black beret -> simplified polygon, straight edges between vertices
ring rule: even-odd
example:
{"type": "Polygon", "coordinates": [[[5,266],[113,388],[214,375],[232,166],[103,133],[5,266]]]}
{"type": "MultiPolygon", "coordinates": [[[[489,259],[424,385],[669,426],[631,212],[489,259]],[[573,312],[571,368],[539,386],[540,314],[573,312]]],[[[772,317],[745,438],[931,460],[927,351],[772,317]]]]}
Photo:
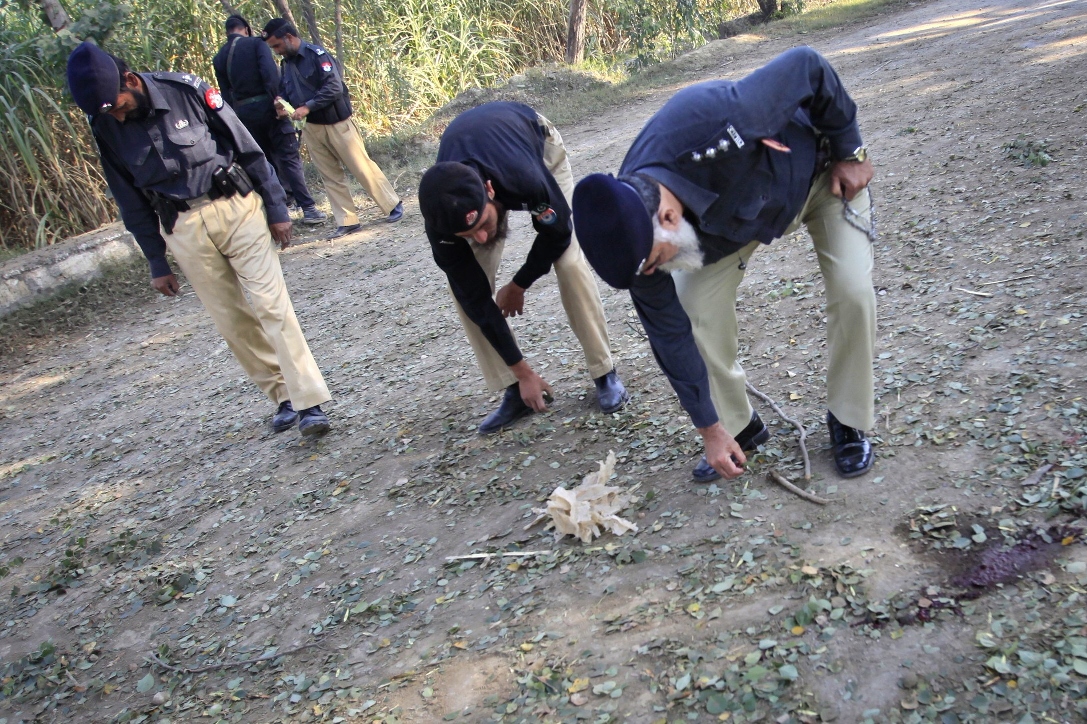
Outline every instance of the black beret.
{"type": "Polygon", "coordinates": [[[111,56],[90,41],[84,41],[72,51],[67,62],[67,80],[70,91],[77,105],[88,115],[95,116],[104,109],[108,110],[116,103],[120,90],[120,75],[116,64],[111,56]]]}
{"type": "Polygon", "coordinates": [[[225,20],[225,30],[228,32],[241,28],[245,28],[246,30],[251,32],[251,27],[245,18],[238,14],[232,14],[225,20]]]}
{"type": "Polygon", "coordinates": [[[630,287],[642,262],[649,256],[653,246],[653,226],[650,214],[638,193],[629,185],[608,174],[593,174],[581,180],[574,189],[572,208],[575,230],[578,241],[591,266],[604,281],[614,288],[625,289],[630,287]]]}
{"type": "Polygon", "coordinates": [[[287,34],[298,37],[298,30],[289,22],[283,18],[278,17],[270,20],[263,28],[262,37],[266,39],[270,37],[274,37],[281,38],[287,34]]]}
{"type": "Polygon", "coordinates": [[[467,231],[477,224],[489,199],[483,180],[476,170],[464,164],[455,162],[440,162],[429,168],[420,181],[418,192],[420,211],[427,229],[438,235],[458,234],[467,231]]]}

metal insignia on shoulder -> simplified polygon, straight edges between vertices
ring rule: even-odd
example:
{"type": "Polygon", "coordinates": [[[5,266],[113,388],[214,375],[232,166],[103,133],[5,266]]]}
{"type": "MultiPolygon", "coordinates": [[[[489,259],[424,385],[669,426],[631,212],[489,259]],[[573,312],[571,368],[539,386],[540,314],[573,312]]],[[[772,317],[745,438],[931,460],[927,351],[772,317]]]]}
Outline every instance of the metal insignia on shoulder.
{"type": "Polygon", "coordinates": [[[310,46],[314,48],[313,49],[316,55],[324,55],[326,51],[321,48],[310,46]]]}
{"type": "Polygon", "coordinates": [[[745,144],[743,139],[734,127],[734,126],[730,124],[726,126],[726,130],[738,149],[743,148],[745,144]]]}
{"type": "Polygon", "coordinates": [[[175,129],[180,130],[185,128],[190,125],[188,119],[182,119],[177,121],[174,125],[175,129]]]}

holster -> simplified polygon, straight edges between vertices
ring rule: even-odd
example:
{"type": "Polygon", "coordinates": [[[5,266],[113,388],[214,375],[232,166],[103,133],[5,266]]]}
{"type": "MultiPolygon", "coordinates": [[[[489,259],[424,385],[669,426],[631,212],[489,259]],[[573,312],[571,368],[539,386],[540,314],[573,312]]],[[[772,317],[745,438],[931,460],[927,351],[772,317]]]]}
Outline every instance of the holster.
{"type": "Polygon", "coordinates": [[[175,201],[153,191],[147,193],[150,204],[159,218],[161,225],[167,234],[172,234],[175,225],[179,215],[179,210],[175,201]]]}

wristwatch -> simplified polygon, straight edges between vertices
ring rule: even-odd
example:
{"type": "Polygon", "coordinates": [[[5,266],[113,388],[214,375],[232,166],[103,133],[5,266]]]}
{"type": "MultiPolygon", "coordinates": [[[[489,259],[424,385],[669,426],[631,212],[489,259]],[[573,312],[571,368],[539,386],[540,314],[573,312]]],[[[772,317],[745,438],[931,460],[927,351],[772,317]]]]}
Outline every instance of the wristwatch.
{"type": "Polygon", "coordinates": [[[846,162],[853,162],[862,163],[868,159],[868,152],[866,147],[863,146],[856,148],[852,154],[839,160],[846,162]]]}

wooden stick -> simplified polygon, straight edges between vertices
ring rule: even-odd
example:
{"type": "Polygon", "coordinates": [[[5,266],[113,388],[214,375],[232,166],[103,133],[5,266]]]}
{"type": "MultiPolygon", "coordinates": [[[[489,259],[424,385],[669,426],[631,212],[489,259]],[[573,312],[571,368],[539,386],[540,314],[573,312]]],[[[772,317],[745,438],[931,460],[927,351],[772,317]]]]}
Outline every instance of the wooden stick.
{"type": "Polygon", "coordinates": [[[1051,470],[1053,466],[1052,464],[1044,464],[1022,481],[1022,486],[1026,487],[1038,484],[1049,470],[1051,470]]]}
{"type": "Polygon", "coordinates": [[[540,555],[548,555],[553,553],[553,551],[530,551],[526,552],[509,552],[487,553],[478,553],[456,556],[447,556],[444,560],[451,561],[478,559],[489,559],[497,557],[530,557],[540,555]]]}
{"type": "Polygon", "coordinates": [[[992,293],[984,292],[973,291],[960,287],[955,287],[954,290],[977,296],[986,297],[991,297],[994,295],[992,293]]]}
{"type": "Polygon", "coordinates": [[[768,473],[769,478],[787,490],[800,497],[814,503],[821,505],[825,505],[832,501],[818,497],[799,488],[775,470],[771,469],[768,473]]]}
{"type": "Polygon", "coordinates": [[[1008,282],[1017,281],[1033,278],[1036,276],[1034,275],[1025,275],[1006,279],[987,282],[979,283],[975,286],[985,286],[999,284],[1008,282]]]}
{"type": "Polygon", "coordinates": [[[791,424],[798,430],[799,438],[799,446],[802,454],[804,466],[804,477],[805,481],[811,481],[811,469],[809,456],[806,445],[806,438],[807,434],[803,425],[797,420],[787,416],[777,404],[769,397],[755,388],[750,382],[746,382],[746,388],[748,393],[753,395],[770,405],[771,407],[780,418],[791,424]]]}
{"type": "Polygon", "coordinates": [[[177,667],[166,663],[153,653],[143,659],[171,671],[188,674],[194,674],[247,665],[275,659],[284,656],[290,655],[318,645],[315,641],[286,651],[269,654],[253,659],[228,662],[195,668],[177,667]]]}

